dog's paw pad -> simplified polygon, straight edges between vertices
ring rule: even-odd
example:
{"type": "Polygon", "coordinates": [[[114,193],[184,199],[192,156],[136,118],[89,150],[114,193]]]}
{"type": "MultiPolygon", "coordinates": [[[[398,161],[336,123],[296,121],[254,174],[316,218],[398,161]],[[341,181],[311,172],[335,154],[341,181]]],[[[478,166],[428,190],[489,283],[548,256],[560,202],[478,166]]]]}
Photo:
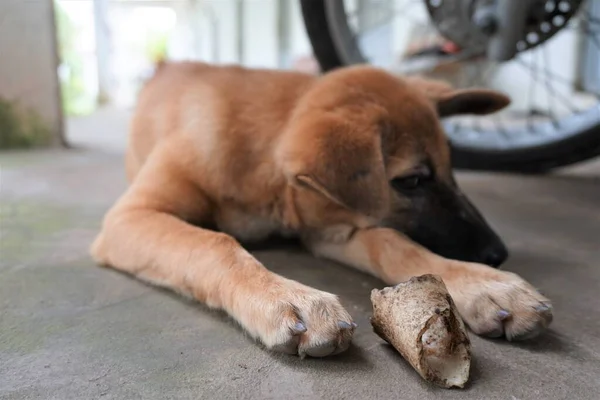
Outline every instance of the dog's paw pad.
{"type": "Polygon", "coordinates": [[[321,344],[306,348],[307,349],[299,348],[298,354],[302,359],[307,355],[313,357],[322,357],[333,354],[335,350],[336,345],[332,342],[328,342],[321,344]]]}

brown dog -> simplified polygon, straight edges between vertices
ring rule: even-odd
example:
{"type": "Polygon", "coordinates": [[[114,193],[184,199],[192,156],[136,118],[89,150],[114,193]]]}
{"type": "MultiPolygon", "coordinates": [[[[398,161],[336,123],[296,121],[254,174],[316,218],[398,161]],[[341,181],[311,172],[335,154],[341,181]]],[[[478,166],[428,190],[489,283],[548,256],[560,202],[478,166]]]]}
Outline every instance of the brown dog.
{"type": "Polygon", "coordinates": [[[197,299],[211,307],[225,310],[268,348],[301,355],[325,356],[346,350],[356,326],[335,295],[314,289],[270,272],[239,244],[238,240],[261,240],[272,234],[297,235],[316,256],[330,258],[375,275],[390,285],[427,272],[442,276],[464,320],[475,333],[518,339],[535,336],[552,321],[551,304],[519,276],[470,261],[498,264],[506,257],[506,250],[476,210],[460,192],[452,176],[448,145],[438,117],[464,113],[487,114],[508,105],[507,97],[489,90],[453,90],[445,84],[421,79],[402,79],[370,67],[351,67],[318,78],[303,74],[184,63],[163,65],[143,90],[132,126],[126,164],[131,186],[107,215],[91,252],[97,261],[197,299]]]}

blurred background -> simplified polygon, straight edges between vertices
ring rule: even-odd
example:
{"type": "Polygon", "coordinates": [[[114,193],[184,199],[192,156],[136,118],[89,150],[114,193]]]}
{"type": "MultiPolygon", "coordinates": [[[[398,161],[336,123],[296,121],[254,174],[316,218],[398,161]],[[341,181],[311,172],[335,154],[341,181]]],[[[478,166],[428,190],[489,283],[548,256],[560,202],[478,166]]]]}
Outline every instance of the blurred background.
{"type": "MultiPolygon", "coordinates": [[[[137,93],[143,83],[152,73],[155,63],[160,60],[196,60],[218,64],[239,64],[251,67],[289,69],[318,74],[319,70],[303,20],[300,1],[290,0],[71,0],[31,1],[3,0],[0,18],[0,103],[7,114],[11,110],[29,116],[20,128],[4,128],[0,147],[24,147],[53,142],[77,144],[81,139],[78,129],[71,127],[85,117],[100,113],[106,118],[120,119],[134,105],[137,93]]],[[[569,28],[561,30],[538,51],[522,52],[518,58],[501,64],[482,60],[470,60],[428,70],[433,75],[447,80],[458,86],[485,86],[503,90],[513,98],[508,120],[529,118],[527,123],[545,116],[557,120],[577,109],[586,109],[596,104],[600,78],[598,38],[590,34],[589,21],[595,21],[596,10],[568,20],[569,28]],[[582,19],[588,25],[580,27],[582,19]]],[[[362,57],[372,64],[393,70],[424,62],[415,55],[441,41],[439,35],[422,0],[344,0],[344,11],[362,57]]],[[[468,134],[452,136],[455,142],[477,143],[472,128],[468,134]]],[[[563,2],[548,2],[558,8],[563,2]]]]}
{"type": "Polygon", "coordinates": [[[134,105],[137,93],[143,83],[151,74],[157,60],[198,60],[219,64],[240,64],[253,67],[281,68],[318,72],[302,22],[299,2],[286,0],[83,0],[25,1],[3,0],[0,9],[0,103],[5,108],[11,107],[29,115],[27,125],[35,118],[35,126],[18,129],[8,139],[8,127],[4,128],[0,147],[28,147],[52,141],[78,142],[78,129],[74,134],[71,124],[99,112],[105,118],[118,118],[134,105]]]}
{"type": "Polygon", "coordinates": [[[517,44],[517,55],[504,63],[488,60],[479,44],[487,39],[473,15],[454,14],[456,4],[488,4],[488,0],[73,0],[0,0],[0,398],[5,399],[245,399],[436,398],[493,399],[597,399],[600,392],[600,322],[598,301],[600,245],[600,79],[600,0],[531,0],[532,12],[517,44]],[[498,114],[481,118],[465,117],[443,120],[459,166],[472,170],[458,172],[457,181],[508,245],[510,258],[503,268],[523,276],[553,301],[556,318],[549,332],[533,342],[516,345],[471,335],[477,362],[472,365],[473,384],[464,392],[439,392],[421,383],[412,370],[371,332],[369,292],[383,282],[331,262],[315,259],[295,247],[252,252],[268,269],[338,295],[359,325],[351,352],[330,361],[274,355],[261,349],[228,318],[94,264],[87,251],[99,229],[104,214],[127,188],[123,164],[128,124],[139,91],[159,60],[188,60],[300,71],[315,74],[340,66],[365,62],[399,73],[419,73],[447,80],[457,87],[480,86],[502,90],[512,97],[513,104],[498,114]]]}

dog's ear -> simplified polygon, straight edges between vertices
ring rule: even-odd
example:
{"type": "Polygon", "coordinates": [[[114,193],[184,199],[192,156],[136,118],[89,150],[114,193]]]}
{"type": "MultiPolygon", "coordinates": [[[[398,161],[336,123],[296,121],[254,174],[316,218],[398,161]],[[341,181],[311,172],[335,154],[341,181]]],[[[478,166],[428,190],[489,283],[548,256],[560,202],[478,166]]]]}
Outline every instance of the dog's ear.
{"type": "Polygon", "coordinates": [[[510,104],[510,98],[500,92],[488,89],[477,88],[465,89],[453,89],[452,86],[442,81],[417,77],[411,77],[406,80],[418,89],[426,94],[435,104],[441,118],[456,115],[472,114],[479,115],[484,115],[496,112],[504,108],[510,104]]]}
{"type": "Polygon", "coordinates": [[[438,113],[441,117],[446,117],[454,115],[469,114],[482,115],[491,114],[504,108],[510,104],[510,98],[503,94],[494,90],[474,88],[473,89],[455,90],[439,98],[436,102],[438,113]]]}
{"type": "Polygon", "coordinates": [[[389,192],[385,171],[379,127],[375,124],[356,123],[337,115],[316,116],[294,124],[284,136],[279,156],[283,164],[286,175],[295,184],[314,191],[342,206],[367,216],[380,217],[386,210],[389,203],[389,192]]]}

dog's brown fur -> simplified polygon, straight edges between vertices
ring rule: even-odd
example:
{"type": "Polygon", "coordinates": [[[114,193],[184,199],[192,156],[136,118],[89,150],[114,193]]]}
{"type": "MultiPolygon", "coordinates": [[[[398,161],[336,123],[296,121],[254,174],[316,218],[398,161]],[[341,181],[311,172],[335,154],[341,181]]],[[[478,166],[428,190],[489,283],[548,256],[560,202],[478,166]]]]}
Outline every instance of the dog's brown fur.
{"type": "Polygon", "coordinates": [[[336,260],[378,276],[391,285],[415,275],[430,273],[441,275],[466,322],[477,334],[504,330],[509,338],[547,326],[551,315],[534,307],[547,300],[518,276],[481,265],[444,259],[422,248],[397,231],[378,227],[378,222],[403,200],[392,194],[388,180],[414,170],[425,157],[431,161],[440,180],[452,181],[449,150],[437,116],[468,112],[484,114],[506,106],[508,99],[491,91],[455,91],[443,84],[420,79],[401,79],[370,67],[351,67],[320,77],[291,73],[184,63],[163,65],[142,92],[132,125],[126,163],[130,187],[107,215],[91,252],[97,261],[190,296],[210,306],[225,310],[268,348],[303,355],[322,356],[346,350],[354,330],[351,317],[333,295],[299,284],[268,271],[233,238],[260,240],[272,234],[299,235],[314,254],[336,260]],[[503,322],[497,311],[508,310],[512,315],[503,322]]]}

